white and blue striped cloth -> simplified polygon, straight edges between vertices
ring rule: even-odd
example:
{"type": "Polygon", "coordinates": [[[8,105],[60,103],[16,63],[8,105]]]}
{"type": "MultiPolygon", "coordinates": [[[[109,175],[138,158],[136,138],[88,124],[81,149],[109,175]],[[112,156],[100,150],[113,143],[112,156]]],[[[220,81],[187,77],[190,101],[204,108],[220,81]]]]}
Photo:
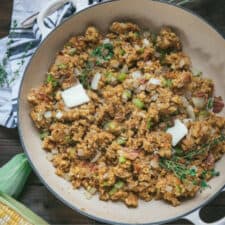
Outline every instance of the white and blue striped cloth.
{"type": "MultiPolygon", "coordinates": [[[[38,27],[35,22],[32,28],[25,29],[20,27],[20,23],[25,19],[37,12],[40,11],[41,7],[49,0],[32,0],[32,4],[30,0],[14,0],[13,9],[11,29],[8,37],[0,39],[0,64],[4,64],[4,67],[7,73],[7,81],[0,88],[0,125],[9,128],[13,128],[17,126],[17,101],[19,89],[23,74],[27,64],[38,46],[42,40],[41,34],[38,27]],[[9,51],[10,55],[5,61],[4,59],[7,53],[9,51]]],[[[45,19],[45,23],[49,28],[54,29],[58,25],[66,18],[67,18],[80,9],[75,9],[69,2],[62,7],[51,15],[45,19]]],[[[96,1],[90,0],[88,4],[94,4],[102,1],[96,1]]],[[[78,0],[78,6],[80,1],[81,6],[83,4],[83,0],[78,0]]]]}

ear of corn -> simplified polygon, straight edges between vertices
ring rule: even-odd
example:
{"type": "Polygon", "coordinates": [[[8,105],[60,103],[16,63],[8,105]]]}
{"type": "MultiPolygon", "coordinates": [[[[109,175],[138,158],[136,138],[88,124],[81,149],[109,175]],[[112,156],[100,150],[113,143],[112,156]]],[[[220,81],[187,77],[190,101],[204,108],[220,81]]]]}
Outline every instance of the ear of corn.
{"type": "Polygon", "coordinates": [[[34,213],[22,204],[18,202],[17,201],[6,194],[0,192],[0,224],[8,225],[20,225],[18,224],[25,225],[48,225],[48,223],[34,213]]]}
{"type": "Polygon", "coordinates": [[[14,197],[18,197],[21,192],[28,177],[31,171],[31,168],[27,159],[23,153],[19,154],[15,156],[8,162],[3,166],[0,169],[0,191],[1,191],[9,195],[14,197]]]}

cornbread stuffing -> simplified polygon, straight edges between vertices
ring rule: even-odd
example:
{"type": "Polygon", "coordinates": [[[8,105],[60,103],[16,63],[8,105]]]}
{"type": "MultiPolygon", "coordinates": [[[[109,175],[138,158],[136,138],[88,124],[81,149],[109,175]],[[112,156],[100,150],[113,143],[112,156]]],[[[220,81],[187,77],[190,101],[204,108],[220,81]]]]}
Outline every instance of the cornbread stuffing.
{"type": "Polygon", "coordinates": [[[193,72],[190,58],[182,51],[182,44],[176,33],[170,27],[162,27],[157,34],[140,28],[137,24],[118,22],[113,22],[106,34],[100,33],[97,28],[92,26],[88,27],[84,34],[73,37],[68,41],[57,55],[54,63],[46,74],[46,78],[41,86],[30,90],[28,97],[31,107],[30,116],[39,131],[43,149],[47,152],[48,158],[56,168],[56,174],[69,181],[76,188],[84,188],[89,195],[99,194],[99,198],[104,201],[122,201],[129,207],[137,207],[139,199],[150,201],[154,199],[162,199],[175,206],[179,205],[187,198],[194,197],[198,191],[208,187],[207,181],[220,173],[214,170],[215,162],[220,159],[225,152],[225,118],[215,114],[222,111],[224,104],[221,96],[214,96],[214,84],[212,80],[203,77],[202,73],[193,72]]]}

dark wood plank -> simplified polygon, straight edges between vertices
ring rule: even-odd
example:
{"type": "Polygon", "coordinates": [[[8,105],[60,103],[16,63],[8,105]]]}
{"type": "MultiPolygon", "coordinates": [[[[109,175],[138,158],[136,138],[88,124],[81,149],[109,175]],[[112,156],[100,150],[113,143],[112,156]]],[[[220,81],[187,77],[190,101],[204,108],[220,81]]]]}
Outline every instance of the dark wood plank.
{"type": "MultiPolygon", "coordinates": [[[[75,212],[63,204],[58,200],[44,187],[36,176],[32,173],[29,178],[26,186],[19,200],[22,202],[45,219],[51,224],[99,224],[99,223],[89,219],[75,212]]],[[[205,0],[198,6],[193,6],[192,10],[200,15],[215,26],[215,28],[225,36],[225,7],[224,0],[219,0],[215,1],[211,0],[205,0]]],[[[0,166],[7,162],[11,157],[17,153],[22,152],[22,148],[19,139],[17,129],[7,129],[0,126],[0,166]]],[[[212,202],[201,210],[201,217],[207,222],[212,222],[225,215],[225,193],[222,193],[212,202]]],[[[0,37],[7,35],[10,24],[10,20],[12,4],[12,0],[0,0],[0,37]]],[[[179,220],[170,224],[191,224],[190,222],[183,220],[179,220]]]]}
{"type": "Polygon", "coordinates": [[[2,37],[8,34],[9,26],[10,26],[11,16],[12,5],[13,1],[11,0],[1,0],[0,5],[0,37],[2,37]]]}

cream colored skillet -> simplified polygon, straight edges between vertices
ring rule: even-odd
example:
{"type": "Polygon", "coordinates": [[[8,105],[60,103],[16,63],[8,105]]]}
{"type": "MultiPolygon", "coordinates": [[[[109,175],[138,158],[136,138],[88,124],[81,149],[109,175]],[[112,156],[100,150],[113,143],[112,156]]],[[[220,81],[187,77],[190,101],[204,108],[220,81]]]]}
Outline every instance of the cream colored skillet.
{"type": "MultiPolygon", "coordinates": [[[[32,122],[29,116],[30,109],[26,97],[29,90],[33,87],[39,86],[43,81],[47,70],[53,62],[57,52],[71,36],[83,33],[86,27],[91,24],[97,26],[100,30],[105,31],[113,21],[132,21],[143,27],[155,31],[160,27],[164,25],[169,25],[178,33],[181,38],[184,47],[184,51],[191,57],[193,63],[193,67],[198,69],[215,81],[216,85],[216,95],[221,95],[225,100],[225,39],[209,25],[200,18],[185,10],[168,4],[147,0],[116,0],[95,5],[87,9],[82,10],[78,13],[66,21],[47,36],[33,57],[26,70],[20,90],[18,114],[19,118],[19,131],[22,144],[27,155],[35,172],[50,191],[60,200],[73,209],[89,217],[102,222],[114,224],[157,224],[169,222],[181,218],[187,218],[197,225],[206,225],[199,217],[199,209],[206,204],[222,191],[225,184],[225,156],[216,165],[216,170],[220,171],[220,176],[212,179],[209,183],[212,188],[200,193],[194,198],[186,201],[178,207],[174,207],[162,201],[154,201],[148,202],[140,201],[138,208],[127,208],[123,203],[108,202],[100,201],[97,195],[88,201],[85,197],[82,190],[73,190],[71,184],[56,175],[55,175],[53,166],[46,158],[46,153],[41,148],[41,143],[39,135],[32,122]]],[[[39,14],[38,23],[44,36],[50,32],[44,27],[43,18],[52,6],[57,6],[67,0],[58,0],[46,5],[46,9],[39,14]]],[[[225,225],[225,218],[217,222],[213,225],[225,225]]],[[[221,113],[225,116],[225,110],[221,113]]]]}

